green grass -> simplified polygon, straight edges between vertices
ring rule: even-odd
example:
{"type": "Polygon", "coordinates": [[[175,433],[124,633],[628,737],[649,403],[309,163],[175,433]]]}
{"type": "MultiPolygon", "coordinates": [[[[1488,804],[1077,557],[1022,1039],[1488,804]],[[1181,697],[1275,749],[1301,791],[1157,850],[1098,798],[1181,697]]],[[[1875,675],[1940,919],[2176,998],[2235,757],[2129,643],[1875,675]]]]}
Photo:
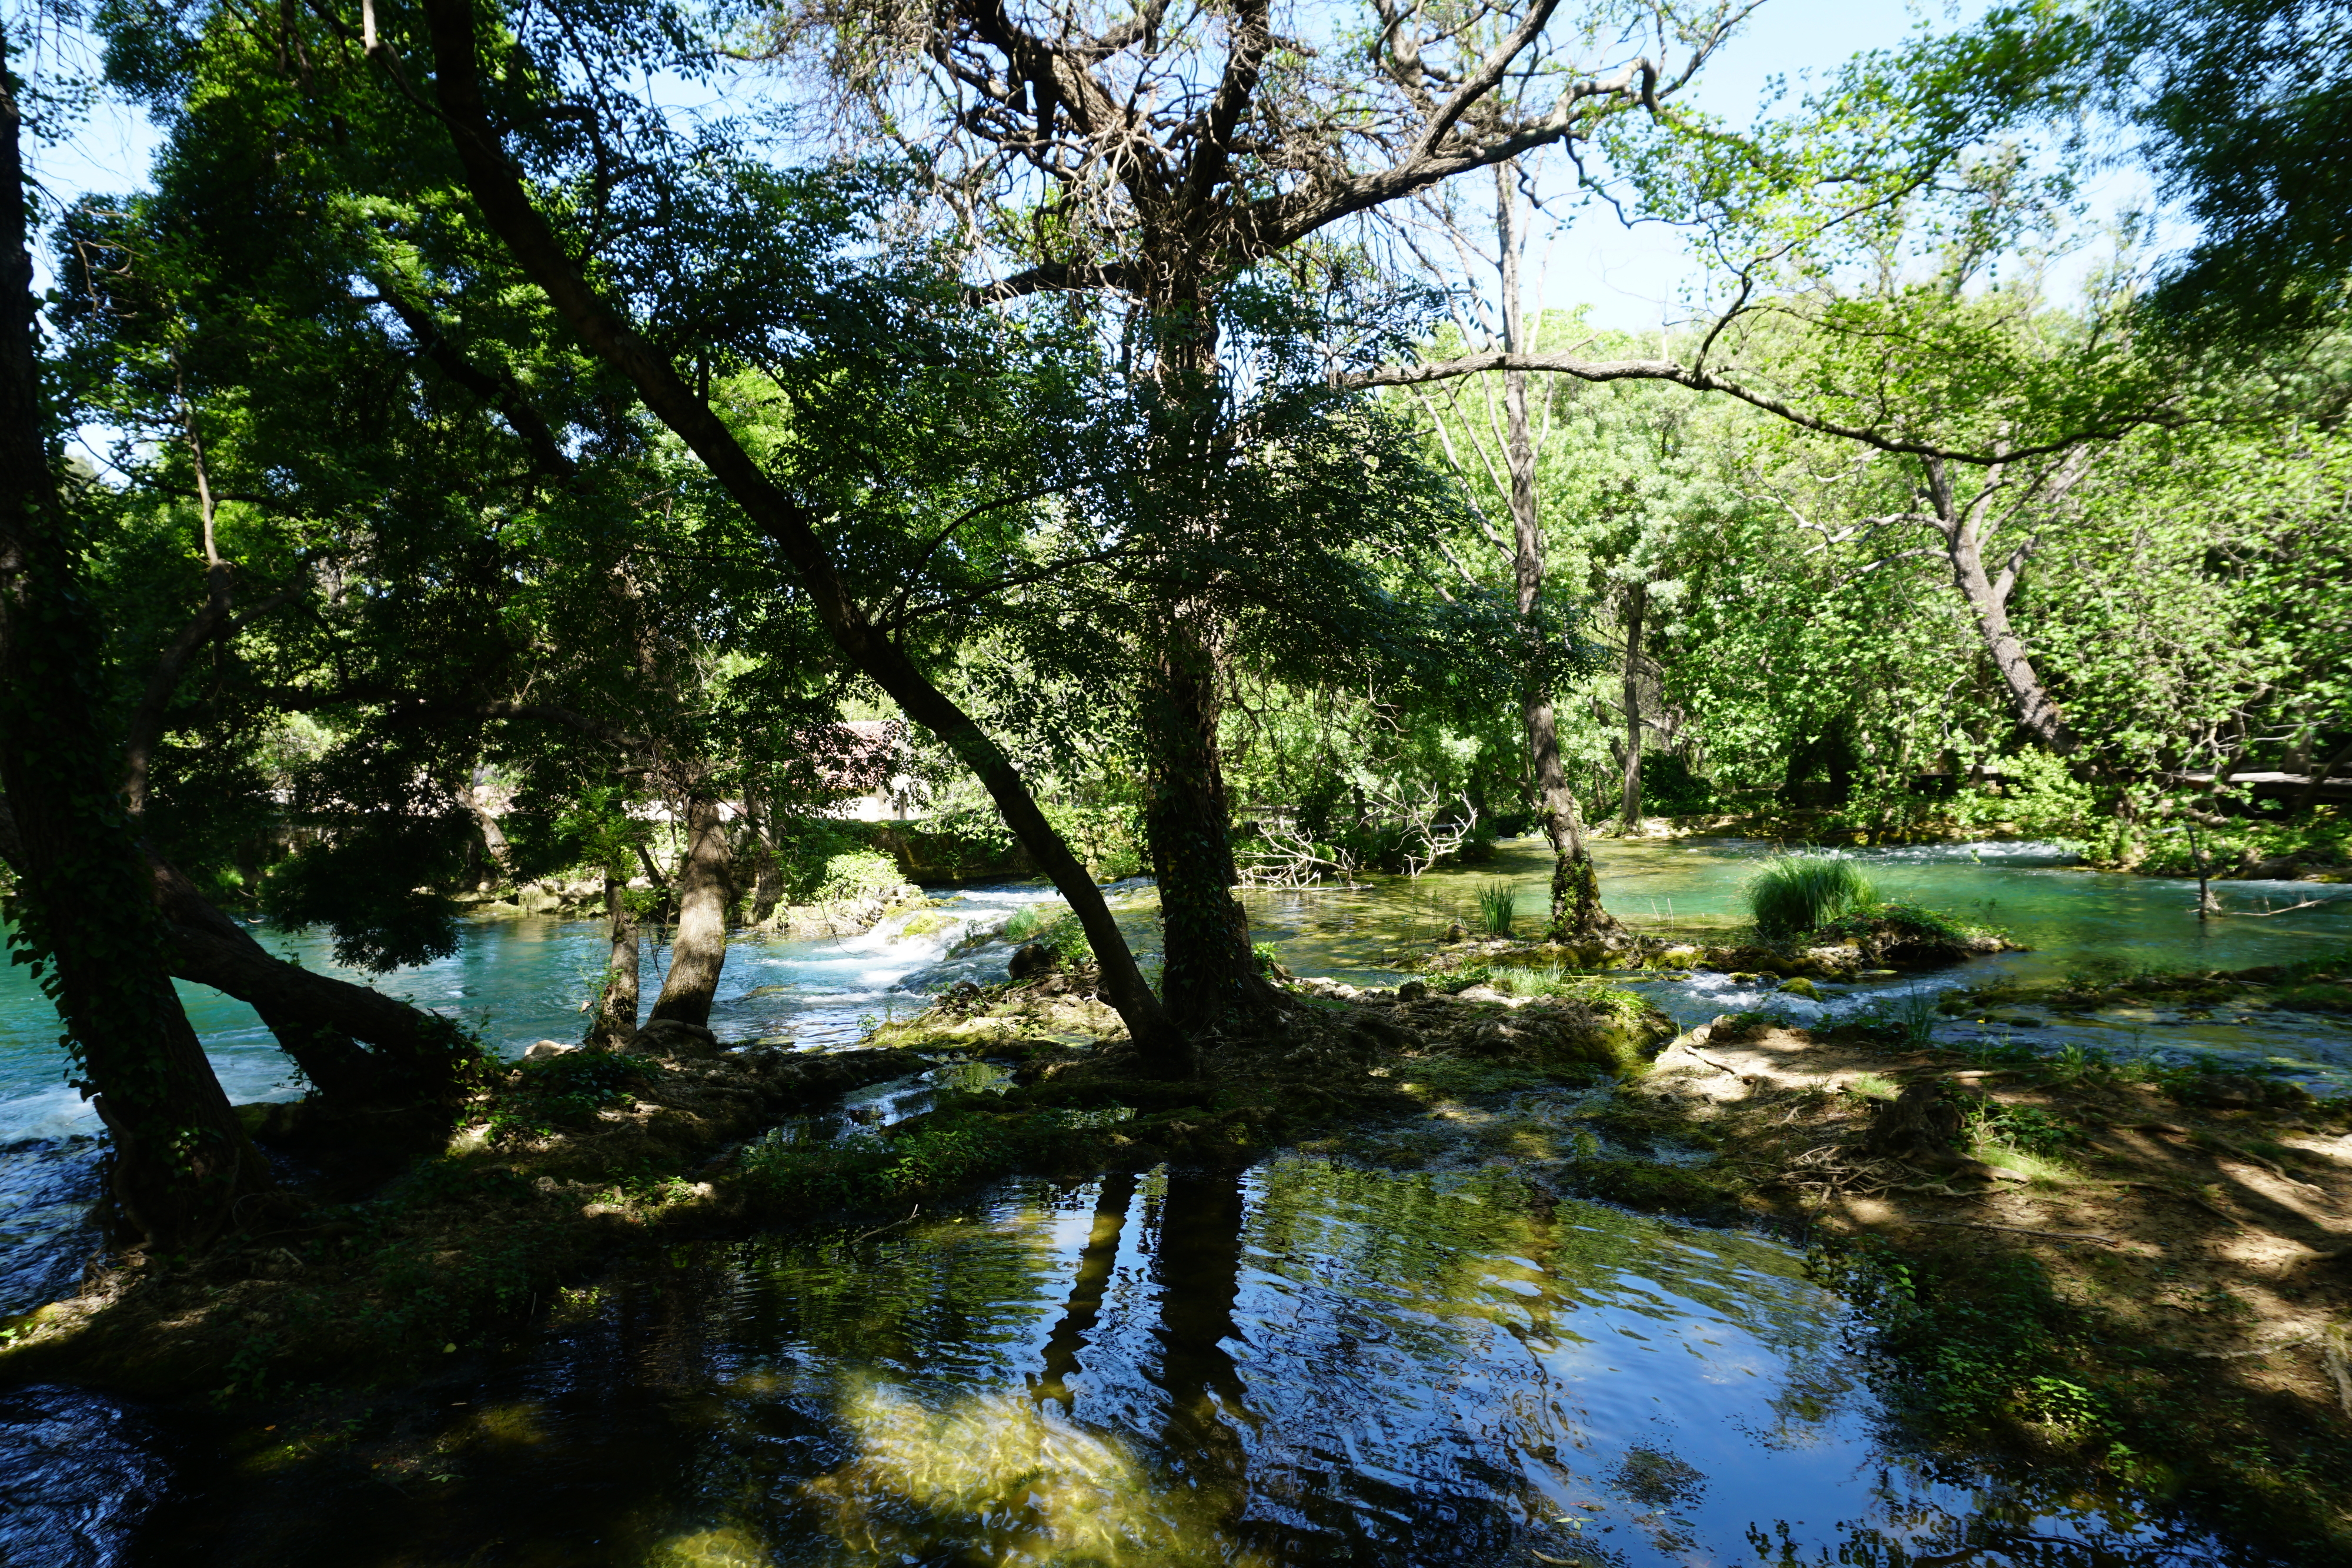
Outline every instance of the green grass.
{"type": "Polygon", "coordinates": [[[1515,893],[1512,883],[1504,880],[1496,880],[1481,884],[1476,893],[1479,927],[1486,934],[1503,936],[1510,936],[1515,919],[1515,893]]]}
{"type": "Polygon", "coordinates": [[[1756,928],[1769,935],[1794,935],[1814,931],[1843,916],[1867,910],[1877,903],[1875,888],[1852,861],[1830,856],[1780,856],[1767,862],[1748,882],[1745,891],[1756,928]]]}

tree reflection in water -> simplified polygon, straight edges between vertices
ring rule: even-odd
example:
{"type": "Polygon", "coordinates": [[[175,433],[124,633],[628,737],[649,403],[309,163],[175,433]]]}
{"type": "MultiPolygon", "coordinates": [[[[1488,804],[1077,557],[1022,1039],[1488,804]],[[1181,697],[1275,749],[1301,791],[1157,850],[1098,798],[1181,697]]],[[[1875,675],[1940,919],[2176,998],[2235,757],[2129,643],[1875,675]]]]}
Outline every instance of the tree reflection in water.
{"type": "Polygon", "coordinates": [[[2244,1555],[2147,1522],[2122,1500],[2071,1490],[2071,1477],[1942,1472],[1895,1449],[1840,1341],[1840,1308],[1780,1246],[1579,1203],[1550,1204],[1480,1173],[1398,1176],[1291,1156],[1238,1174],[1161,1170],[1079,1186],[1016,1181],[963,1209],[871,1237],[786,1237],[687,1249],[611,1284],[454,1409],[385,1414],[342,1448],[288,1446],[184,1479],[187,1507],[161,1515],[143,1555],[153,1561],[420,1567],[425,1564],[1346,1564],[1802,1563],[2221,1563],[2244,1555]],[[423,1453],[440,1479],[394,1491],[383,1467],[423,1453]]]}

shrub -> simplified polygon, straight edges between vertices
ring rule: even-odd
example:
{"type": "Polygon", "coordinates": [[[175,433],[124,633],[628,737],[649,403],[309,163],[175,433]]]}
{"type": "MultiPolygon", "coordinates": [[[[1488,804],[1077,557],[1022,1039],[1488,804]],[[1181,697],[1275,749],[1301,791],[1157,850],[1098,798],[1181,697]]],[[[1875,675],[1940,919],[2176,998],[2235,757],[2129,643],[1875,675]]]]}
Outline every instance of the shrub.
{"type": "Polygon", "coordinates": [[[1476,894],[1481,930],[1490,935],[1508,936],[1515,918],[1515,893],[1511,883],[1504,880],[1496,880],[1480,885],[1476,894]]]}
{"type": "Polygon", "coordinates": [[[858,849],[834,854],[825,862],[823,878],[815,892],[816,903],[847,903],[880,894],[899,885],[903,879],[897,862],[890,856],[871,849],[858,849]]]}
{"type": "Polygon", "coordinates": [[[1845,859],[1825,856],[1781,856],[1769,861],[1747,884],[1746,894],[1757,929],[1769,934],[1792,935],[1813,931],[1841,917],[1868,908],[1876,903],[1875,889],[1856,865],[1845,859]]]}

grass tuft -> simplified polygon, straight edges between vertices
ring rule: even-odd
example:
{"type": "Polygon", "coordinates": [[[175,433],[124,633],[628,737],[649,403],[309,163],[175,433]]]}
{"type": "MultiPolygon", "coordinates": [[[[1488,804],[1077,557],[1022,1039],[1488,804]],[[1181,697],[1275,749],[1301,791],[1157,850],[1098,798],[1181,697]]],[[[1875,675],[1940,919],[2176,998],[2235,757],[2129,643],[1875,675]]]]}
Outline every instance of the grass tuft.
{"type": "Polygon", "coordinates": [[[1753,920],[1759,931],[1773,935],[1793,935],[1813,931],[1847,915],[1858,913],[1877,904],[1875,888],[1853,862],[1831,856],[1778,856],[1768,862],[1748,883],[1746,892],[1753,920]]]}

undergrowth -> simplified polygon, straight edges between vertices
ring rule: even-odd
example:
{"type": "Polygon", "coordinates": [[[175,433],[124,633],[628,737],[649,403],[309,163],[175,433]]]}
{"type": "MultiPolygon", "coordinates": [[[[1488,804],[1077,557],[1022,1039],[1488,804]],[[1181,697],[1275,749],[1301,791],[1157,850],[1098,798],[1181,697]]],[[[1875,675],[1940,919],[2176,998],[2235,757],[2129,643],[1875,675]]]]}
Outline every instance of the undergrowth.
{"type": "Polygon", "coordinates": [[[1972,1456],[2018,1448],[2037,1457],[2033,1474],[2063,1474],[2047,1461],[2103,1472],[2162,1506],[2193,1498],[2203,1511],[2301,1553],[2334,1561],[2347,1543],[2329,1511],[2340,1496],[2347,1445],[2332,1434],[2295,1449],[2250,1440],[2257,1413],[2189,1370],[2196,1364],[2116,1327],[2094,1306],[2060,1298],[2041,1263],[2031,1256],[1962,1249],[1905,1251],[1875,1235],[1819,1240],[1808,1253],[1808,1271],[1854,1304],[1863,1347],[1874,1352],[1872,1379],[1896,1416],[1929,1441],[1972,1456]]]}
{"type": "Polygon", "coordinates": [[[584,1122],[599,1111],[633,1101],[636,1090],[652,1082],[656,1069],[640,1058],[598,1051],[580,1050],[543,1061],[522,1064],[488,1116],[488,1136],[493,1143],[548,1135],[558,1129],[584,1122]]]}
{"type": "Polygon", "coordinates": [[[1054,1107],[1006,1114],[948,1109],[883,1132],[819,1141],[804,1123],[785,1124],[748,1145],[739,1158],[745,1192],[768,1205],[862,1207],[929,1196],[1020,1169],[1049,1169],[1092,1157],[1099,1131],[1133,1118],[1130,1107],[1107,1106],[1090,1110],[1054,1107]]]}

